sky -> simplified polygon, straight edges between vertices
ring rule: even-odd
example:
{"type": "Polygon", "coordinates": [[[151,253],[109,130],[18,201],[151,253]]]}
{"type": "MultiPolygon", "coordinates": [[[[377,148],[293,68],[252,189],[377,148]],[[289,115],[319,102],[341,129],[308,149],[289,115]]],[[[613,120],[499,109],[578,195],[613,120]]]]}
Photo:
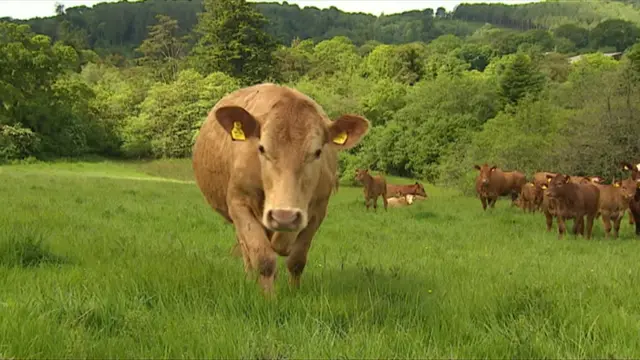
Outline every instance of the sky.
{"type": "MultiPolygon", "coordinates": [[[[436,9],[441,6],[450,11],[460,2],[471,3],[479,2],[492,3],[502,2],[509,4],[518,4],[532,2],[540,0],[467,0],[463,1],[455,0],[287,0],[291,4],[297,4],[301,7],[308,6],[314,6],[322,9],[332,6],[347,12],[363,12],[377,15],[381,13],[390,14],[411,10],[429,8],[436,9]]],[[[102,2],[113,2],[118,0],[0,0],[0,17],[11,17],[19,19],[26,19],[34,17],[43,17],[55,15],[55,2],[61,3],[66,7],[84,5],[89,7],[102,2]]],[[[270,0],[259,0],[270,2],[283,2],[270,0]]],[[[170,1],[185,1],[183,0],[166,0],[170,1]]]]}

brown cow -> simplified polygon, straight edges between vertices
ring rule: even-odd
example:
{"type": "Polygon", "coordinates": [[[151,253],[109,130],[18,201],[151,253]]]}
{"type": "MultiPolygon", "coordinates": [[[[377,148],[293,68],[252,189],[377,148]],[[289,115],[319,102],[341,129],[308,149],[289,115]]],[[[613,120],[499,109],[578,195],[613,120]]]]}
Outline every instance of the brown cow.
{"type": "Polygon", "coordinates": [[[494,209],[498,197],[501,196],[511,195],[513,206],[519,195],[522,187],[526,182],[525,175],[518,171],[504,172],[495,165],[490,166],[486,163],[481,166],[475,164],[474,167],[479,173],[475,180],[476,190],[482,204],[483,210],[486,210],[487,205],[494,209]]]}
{"type": "Polygon", "coordinates": [[[537,192],[536,185],[532,182],[528,182],[522,187],[519,198],[521,207],[524,212],[534,212],[537,206],[536,204],[537,192]]]}
{"type": "Polygon", "coordinates": [[[391,197],[387,198],[388,206],[393,208],[404,207],[413,204],[414,200],[414,195],[412,194],[407,194],[407,195],[396,197],[391,197]]]}
{"type": "Polygon", "coordinates": [[[260,285],[265,295],[273,295],[277,255],[288,256],[286,263],[290,275],[289,282],[292,287],[297,288],[307,260],[307,253],[314,235],[325,218],[337,171],[337,152],[357,145],[369,130],[369,121],[361,116],[344,114],[332,122],[314,100],[292,88],[266,83],[239,89],[224,96],[211,110],[201,128],[193,149],[193,166],[197,185],[211,207],[233,225],[247,274],[257,272],[260,285]]]}
{"type": "Polygon", "coordinates": [[[605,238],[608,238],[612,227],[611,222],[613,222],[614,238],[618,238],[621,221],[624,215],[625,211],[629,208],[629,204],[634,195],[636,190],[636,186],[635,182],[631,180],[625,182],[618,180],[609,185],[595,184],[600,191],[599,208],[599,215],[601,215],[605,231],[605,238]]]}
{"type": "Polygon", "coordinates": [[[630,217],[634,218],[636,219],[635,224],[635,232],[637,236],[640,236],[640,179],[636,181],[636,190],[633,197],[629,203],[630,217]]]}
{"type": "Polygon", "coordinates": [[[571,182],[569,175],[558,174],[555,176],[546,176],[550,180],[548,186],[543,184],[542,188],[548,190],[547,195],[550,201],[553,201],[553,211],[558,220],[559,239],[562,239],[565,232],[565,220],[570,219],[574,219],[573,234],[577,236],[578,233],[584,236],[584,217],[586,214],[587,220],[587,231],[586,238],[590,240],[592,233],[592,229],[594,220],[597,213],[600,199],[600,190],[594,185],[589,183],[585,184],[576,184],[571,182]]]}
{"type": "Polygon", "coordinates": [[[367,169],[356,169],[356,180],[360,181],[364,186],[365,205],[367,210],[369,209],[371,200],[373,200],[373,207],[375,212],[377,209],[377,201],[379,196],[381,196],[385,210],[387,210],[388,205],[387,198],[387,190],[386,181],[383,175],[371,176],[367,169]]]}
{"type": "Polygon", "coordinates": [[[535,184],[536,188],[535,208],[543,212],[546,218],[547,222],[547,231],[551,231],[551,227],[553,223],[552,205],[550,205],[549,201],[546,195],[548,191],[542,188],[543,185],[548,186],[548,180],[547,175],[554,176],[558,174],[550,172],[536,172],[533,176],[533,183],[535,184]]]}
{"type": "Polygon", "coordinates": [[[423,185],[416,181],[415,184],[405,185],[401,185],[391,184],[387,183],[387,194],[395,194],[399,193],[402,196],[410,194],[417,195],[427,198],[427,195],[423,185]]]}
{"type": "MultiPolygon", "coordinates": [[[[632,172],[631,173],[631,175],[629,179],[634,180],[640,180],[640,163],[635,165],[635,166],[628,162],[623,162],[621,163],[623,170],[632,172]]],[[[633,225],[636,221],[635,221],[634,217],[637,218],[630,210],[629,217],[629,224],[633,225]]],[[[636,230],[638,227],[638,225],[636,225],[636,230]]],[[[639,220],[640,222],[640,219],[636,219],[639,220]]]]}

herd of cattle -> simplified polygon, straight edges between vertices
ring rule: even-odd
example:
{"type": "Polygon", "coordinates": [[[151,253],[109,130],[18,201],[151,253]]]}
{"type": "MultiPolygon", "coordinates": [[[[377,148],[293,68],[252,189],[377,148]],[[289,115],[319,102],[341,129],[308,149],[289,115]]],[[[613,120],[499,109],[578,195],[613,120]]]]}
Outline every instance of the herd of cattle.
{"type": "MultiPolygon", "coordinates": [[[[256,275],[265,295],[274,295],[277,256],[285,256],[290,285],[297,289],[307,261],[307,254],[315,234],[326,216],[329,198],[337,189],[338,152],[355,147],[369,133],[370,123],[365,117],[353,114],[344,114],[332,121],[315,101],[296,89],[269,83],[265,83],[238,89],[224,96],[211,110],[202,125],[193,148],[193,167],[197,186],[210,206],[234,227],[236,240],[235,253],[242,256],[245,271],[249,276],[256,275]]],[[[564,219],[574,218],[581,228],[583,214],[589,217],[588,233],[596,213],[601,213],[604,218],[621,217],[624,209],[629,208],[639,216],[637,200],[631,206],[627,182],[622,187],[576,183],[561,175],[548,174],[541,178],[542,195],[528,190],[524,178],[486,166],[479,167],[481,172],[478,188],[484,206],[494,206],[497,196],[517,191],[514,198],[533,199],[533,208],[542,208],[546,215],[558,217],[560,231],[564,233],[564,219]]],[[[366,204],[373,198],[375,210],[378,196],[382,195],[384,205],[402,206],[427,197],[423,187],[418,183],[406,186],[389,184],[369,175],[367,171],[358,171],[358,177],[365,185],[366,204]]],[[[635,168],[632,174],[633,180],[638,180],[639,169],[635,168]]]]}
{"type": "Polygon", "coordinates": [[[640,164],[633,165],[624,161],[621,166],[624,171],[630,172],[630,176],[622,180],[615,180],[610,184],[604,184],[604,179],[597,176],[572,176],[564,174],[548,172],[538,172],[534,174],[532,180],[528,182],[524,174],[518,171],[508,172],[487,164],[474,166],[479,172],[475,182],[476,190],[485,211],[488,205],[494,207],[498,196],[511,196],[512,204],[530,212],[540,211],[545,215],[547,231],[551,231],[554,216],[557,220],[560,239],[566,231],[565,220],[573,219],[573,234],[579,234],[589,239],[591,238],[594,219],[602,218],[606,238],[608,238],[613,224],[614,238],[618,237],[621,222],[625,212],[629,209],[629,224],[635,224],[635,233],[640,237],[640,164]],[[586,237],[584,226],[586,216],[586,237]]]}

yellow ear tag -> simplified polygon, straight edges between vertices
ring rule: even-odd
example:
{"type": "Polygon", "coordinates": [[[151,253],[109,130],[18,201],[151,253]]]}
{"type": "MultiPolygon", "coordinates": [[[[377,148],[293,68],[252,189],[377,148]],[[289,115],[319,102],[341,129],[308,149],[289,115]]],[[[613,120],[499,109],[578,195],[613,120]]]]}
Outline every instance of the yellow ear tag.
{"type": "Polygon", "coordinates": [[[346,141],[348,137],[346,132],[344,131],[343,131],[333,138],[333,142],[340,145],[343,145],[346,141]]]}
{"type": "Polygon", "coordinates": [[[235,122],[234,123],[233,128],[231,131],[231,136],[233,140],[243,141],[246,140],[245,134],[244,133],[242,129],[242,123],[237,121],[235,122]]]}
{"type": "Polygon", "coordinates": [[[613,187],[620,187],[620,184],[619,183],[615,183],[614,182],[613,187]]]}
{"type": "Polygon", "coordinates": [[[541,186],[542,189],[547,189],[547,185],[544,184],[542,185],[541,186]]]}
{"type": "Polygon", "coordinates": [[[628,166],[624,165],[623,169],[627,171],[630,170],[628,166]]]}

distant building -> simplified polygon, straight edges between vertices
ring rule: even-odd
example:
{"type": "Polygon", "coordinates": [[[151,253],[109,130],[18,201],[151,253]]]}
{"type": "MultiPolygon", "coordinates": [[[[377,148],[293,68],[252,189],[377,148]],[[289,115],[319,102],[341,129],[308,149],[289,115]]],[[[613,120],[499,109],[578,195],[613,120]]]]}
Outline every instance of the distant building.
{"type": "MultiPolygon", "coordinates": [[[[614,58],[616,60],[620,60],[621,57],[623,53],[621,52],[614,52],[610,53],[604,53],[603,55],[605,56],[614,58]]],[[[570,63],[573,63],[580,60],[583,57],[584,53],[583,55],[579,55],[575,56],[569,58],[570,63]]]]}

